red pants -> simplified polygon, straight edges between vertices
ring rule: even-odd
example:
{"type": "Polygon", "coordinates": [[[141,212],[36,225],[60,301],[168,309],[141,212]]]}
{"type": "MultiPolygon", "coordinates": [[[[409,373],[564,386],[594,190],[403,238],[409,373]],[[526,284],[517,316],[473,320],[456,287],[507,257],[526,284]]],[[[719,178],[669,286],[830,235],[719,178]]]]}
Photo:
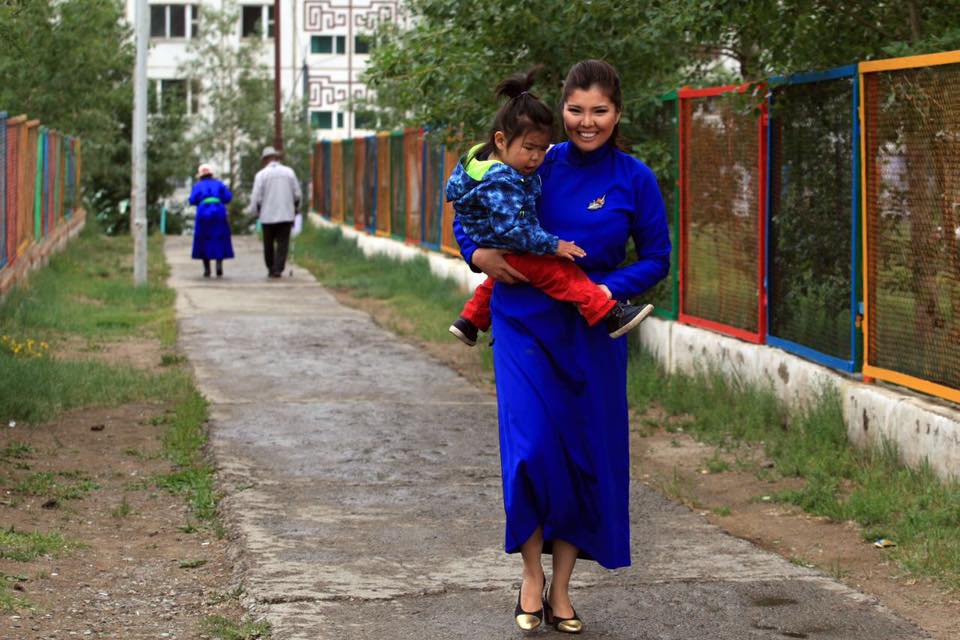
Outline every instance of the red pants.
{"type": "MultiPolygon", "coordinates": [[[[505,254],[504,257],[511,266],[528,278],[531,284],[556,300],[575,303],[589,325],[593,326],[606,316],[615,305],[616,301],[609,299],[604,291],[589,279],[583,271],[570,260],[553,256],[544,256],[525,254],[505,254]]],[[[480,330],[487,331],[492,323],[489,306],[494,280],[487,278],[484,282],[477,286],[472,297],[465,304],[461,316],[471,322],[480,330]]]]}

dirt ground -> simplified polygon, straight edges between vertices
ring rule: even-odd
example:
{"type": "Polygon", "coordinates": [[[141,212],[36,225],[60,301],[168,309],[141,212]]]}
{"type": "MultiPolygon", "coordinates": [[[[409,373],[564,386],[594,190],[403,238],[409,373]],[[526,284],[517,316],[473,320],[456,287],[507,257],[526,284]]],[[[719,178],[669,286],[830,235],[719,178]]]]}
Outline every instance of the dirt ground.
{"type": "MultiPolygon", "coordinates": [[[[695,441],[661,411],[652,408],[646,414],[631,416],[631,436],[632,476],[687,506],[727,532],[800,564],[812,567],[854,588],[877,597],[885,606],[920,626],[938,640],[955,640],[960,637],[960,593],[947,591],[930,580],[909,576],[891,560],[889,552],[863,540],[859,526],[852,522],[838,523],[807,514],[795,507],[766,501],[762,497],[803,484],[798,478],[775,481],[760,480],[755,473],[734,470],[710,473],[705,462],[716,454],[715,448],[695,441]]],[[[420,344],[424,349],[459,372],[475,384],[493,391],[490,373],[481,369],[478,355],[451,337],[449,344],[420,344]]],[[[371,312],[375,319],[391,330],[404,329],[404,324],[381,301],[355,298],[343,291],[334,293],[342,303],[371,312]]],[[[761,450],[753,453],[761,466],[765,464],[761,450]]],[[[721,457],[732,463],[733,455],[716,453],[721,457]]],[[[750,456],[750,451],[740,451],[741,457],[750,456]]]]}
{"type": "MultiPolygon", "coordinates": [[[[0,526],[20,532],[59,532],[73,548],[67,552],[23,562],[0,558],[0,573],[8,594],[26,603],[15,612],[0,612],[0,640],[24,640],[62,638],[204,638],[200,623],[212,614],[240,622],[243,616],[229,541],[212,527],[198,525],[190,515],[185,499],[153,486],[150,477],[171,471],[171,464],[159,457],[168,407],[162,404],[132,404],[114,408],[74,410],[49,423],[34,426],[0,424],[0,452],[14,444],[27,446],[15,455],[0,456],[0,526]],[[42,486],[37,481],[43,477],[51,481],[42,486]]],[[[160,349],[156,344],[134,341],[89,351],[96,357],[150,369],[159,365],[160,349]]]]}

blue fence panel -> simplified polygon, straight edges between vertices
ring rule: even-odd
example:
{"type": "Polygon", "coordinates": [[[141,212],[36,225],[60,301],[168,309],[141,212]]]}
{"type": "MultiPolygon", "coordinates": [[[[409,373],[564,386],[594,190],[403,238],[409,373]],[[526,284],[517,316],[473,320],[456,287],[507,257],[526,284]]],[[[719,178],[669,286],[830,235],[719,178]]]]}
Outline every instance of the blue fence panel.
{"type": "Polygon", "coordinates": [[[859,224],[860,220],[858,87],[856,66],[846,66],[822,72],[772,78],[769,102],[767,194],[767,343],[836,369],[848,372],[857,371],[860,333],[856,324],[860,297],[859,224]]]}

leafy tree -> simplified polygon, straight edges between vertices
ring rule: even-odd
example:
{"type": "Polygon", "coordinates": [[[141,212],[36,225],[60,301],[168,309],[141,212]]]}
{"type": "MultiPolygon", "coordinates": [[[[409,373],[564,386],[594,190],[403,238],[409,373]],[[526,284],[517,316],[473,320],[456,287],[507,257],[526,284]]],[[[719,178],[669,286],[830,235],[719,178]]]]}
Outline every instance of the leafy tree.
{"type": "Polygon", "coordinates": [[[231,0],[220,11],[204,7],[201,36],[193,40],[188,48],[189,62],[181,69],[187,78],[201,84],[204,105],[194,124],[190,139],[197,155],[204,160],[215,164],[225,182],[235,194],[230,214],[239,214],[246,205],[245,192],[244,156],[255,152],[258,161],[260,149],[252,149],[251,141],[259,140],[264,127],[272,126],[272,85],[267,67],[262,63],[262,41],[258,38],[245,39],[237,43],[236,28],[239,18],[239,6],[231,0]]]}
{"type": "Polygon", "coordinates": [[[616,0],[561,3],[506,0],[490,0],[469,6],[450,0],[411,0],[408,4],[413,27],[405,31],[389,23],[380,27],[365,78],[375,93],[372,101],[387,126],[444,126],[472,141],[483,134],[495,106],[491,90],[500,78],[538,63],[546,65],[537,90],[546,100],[556,102],[563,77],[572,63],[585,58],[603,58],[613,63],[622,75],[625,104],[623,132],[636,143],[648,139],[658,94],[683,85],[699,86],[763,79],[770,75],[822,69],[867,59],[960,48],[960,20],[955,0],[851,0],[842,4],[831,0],[643,0],[627,3],[616,0]]]}
{"type": "MultiPolygon", "coordinates": [[[[134,50],[130,30],[124,20],[122,3],[115,0],[63,0],[59,2],[0,2],[0,108],[12,113],[25,113],[51,127],[81,138],[83,145],[83,177],[88,206],[106,222],[105,227],[116,233],[128,228],[128,221],[123,220],[117,204],[130,196],[130,137],[132,117],[132,75],[134,50]]],[[[171,177],[182,174],[175,149],[184,129],[183,118],[172,114],[150,130],[148,145],[148,205],[173,191],[171,177]]]]}

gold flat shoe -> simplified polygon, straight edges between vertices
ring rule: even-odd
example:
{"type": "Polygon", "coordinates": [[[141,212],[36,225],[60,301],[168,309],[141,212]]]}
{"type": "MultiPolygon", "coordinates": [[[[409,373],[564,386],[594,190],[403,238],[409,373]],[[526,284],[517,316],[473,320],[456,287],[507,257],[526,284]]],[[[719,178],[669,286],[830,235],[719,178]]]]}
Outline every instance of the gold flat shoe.
{"type": "MultiPolygon", "coordinates": [[[[522,585],[522,581],[518,596],[517,604],[515,608],[515,621],[518,627],[525,631],[531,631],[537,629],[542,623],[544,616],[544,610],[542,607],[539,611],[533,612],[524,611],[521,605],[522,585]]],[[[545,576],[544,578],[544,587],[545,585],[545,576]]]]}

